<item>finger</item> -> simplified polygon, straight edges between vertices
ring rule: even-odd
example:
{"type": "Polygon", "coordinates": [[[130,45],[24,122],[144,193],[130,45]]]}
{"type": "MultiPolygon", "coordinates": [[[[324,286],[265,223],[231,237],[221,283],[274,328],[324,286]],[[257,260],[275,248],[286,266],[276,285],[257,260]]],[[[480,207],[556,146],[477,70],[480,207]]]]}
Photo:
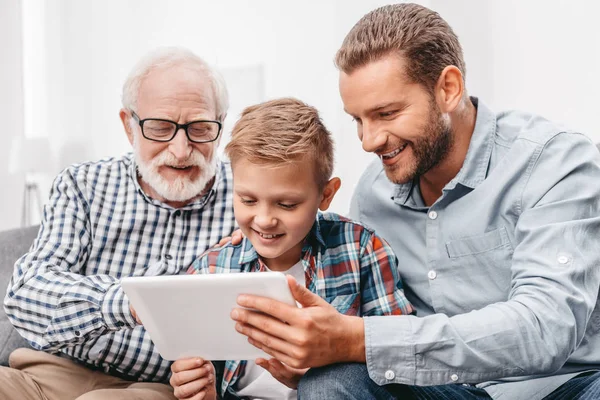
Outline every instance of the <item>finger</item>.
{"type": "Polygon", "coordinates": [[[214,374],[211,370],[206,367],[199,368],[173,373],[170,378],[169,383],[174,387],[178,386],[182,386],[190,382],[209,377],[210,375],[214,376],[214,374]]]}
{"type": "Polygon", "coordinates": [[[248,337],[248,342],[266,353],[286,364],[293,367],[298,368],[304,368],[309,366],[303,358],[297,357],[292,356],[294,350],[291,350],[291,354],[287,354],[266,346],[263,344],[248,337]]]}
{"type": "Polygon", "coordinates": [[[197,368],[201,367],[205,363],[204,359],[197,357],[188,358],[176,360],[171,366],[171,370],[174,374],[179,372],[197,368]]]}
{"type": "MultiPolygon", "coordinates": [[[[268,315],[250,310],[242,309],[234,309],[231,315],[233,319],[237,321],[236,328],[241,333],[247,336],[251,329],[256,329],[263,332],[269,332],[269,336],[279,338],[291,343],[296,343],[293,340],[293,336],[295,328],[279,320],[268,315]],[[237,328],[242,328],[241,330],[237,328]]],[[[261,340],[258,336],[256,340],[261,340]]],[[[271,346],[267,343],[264,343],[268,346],[271,346]]]]}
{"type": "Polygon", "coordinates": [[[198,394],[202,391],[207,391],[210,385],[214,385],[214,377],[208,377],[196,380],[193,381],[180,386],[173,386],[174,390],[174,395],[179,399],[187,399],[194,396],[198,394]]]}
{"type": "Polygon", "coordinates": [[[292,294],[295,300],[299,303],[304,307],[315,306],[329,305],[326,301],[319,296],[307,289],[305,286],[298,283],[293,276],[287,275],[286,277],[292,294]]]}
{"type": "Polygon", "coordinates": [[[284,364],[277,360],[273,358],[268,361],[268,369],[271,373],[275,372],[279,376],[288,380],[292,379],[296,373],[294,369],[288,367],[284,364]]]}
{"type": "Polygon", "coordinates": [[[206,397],[209,391],[207,387],[206,389],[201,390],[199,393],[190,398],[184,400],[204,400],[206,397]]]}
{"type": "MultiPolygon", "coordinates": [[[[270,316],[280,321],[285,321],[291,324],[292,321],[299,320],[300,316],[299,315],[300,310],[295,305],[293,306],[286,304],[270,298],[252,295],[243,294],[238,296],[237,301],[238,305],[245,308],[259,311],[267,317],[270,316]]],[[[246,322],[240,319],[235,311],[241,309],[235,308],[231,315],[232,319],[243,322],[246,322]]],[[[242,314],[247,316],[250,311],[242,309],[242,313],[242,314]],[[248,311],[245,314],[243,311],[248,311]]],[[[259,315],[255,311],[253,314],[259,315]]]]}
{"type": "Polygon", "coordinates": [[[238,229],[232,233],[232,235],[231,240],[233,245],[236,245],[241,243],[243,238],[242,230],[238,229]]]}
{"type": "Polygon", "coordinates": [[[226,245],[230,240],[231,242],[231,236],[229,236],[222,238],[217,244],[217,246],[222,247],[226,245]]]}

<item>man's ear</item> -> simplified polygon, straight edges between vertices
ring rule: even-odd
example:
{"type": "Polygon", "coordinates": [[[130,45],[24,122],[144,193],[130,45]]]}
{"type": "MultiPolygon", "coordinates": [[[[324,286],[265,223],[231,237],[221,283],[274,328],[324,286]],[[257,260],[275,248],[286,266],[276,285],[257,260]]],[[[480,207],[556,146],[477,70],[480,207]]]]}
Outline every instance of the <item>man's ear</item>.
{"type": "Polygon", "coordinates": [[[130,123],[130,120],[132,117],[129,111],[124,108],[120,110],[119,115],[127,135],[129,141],[132,146],[133,146],[133,134],[130,123]]]}
{"type": "Polygon", "coordinates": [[[322,194],[323,197],[319,205],[319,209],[322,211],[326,211],[329,207],[335,195],[341,186],[341,181],[339,177],[335,177],[330,179],[328,183],[326,184],[322,194]]]}
{"type": "Polygon", "coordinates": [[[440,76],[436,85],[436,99],[441,112],[444,113],[450,113],[456,109],[460,103],[463,97],[465,89],[464,86],[463,76],[460,70],[456,66],[450,65],[445,67],[440,76]]]}

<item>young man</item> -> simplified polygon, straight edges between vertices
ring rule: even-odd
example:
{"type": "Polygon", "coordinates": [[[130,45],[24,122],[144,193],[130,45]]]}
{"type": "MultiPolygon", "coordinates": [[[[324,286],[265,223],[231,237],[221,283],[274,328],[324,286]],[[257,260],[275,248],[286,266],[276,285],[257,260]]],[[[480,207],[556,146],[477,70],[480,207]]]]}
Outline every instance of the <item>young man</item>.
{"type": "Polygon", "coordinates": [[[123,107],[119,114],[134,153],[122,157],[75,165],[64,170],[55,180],[38,236],[29,253],[17,261],[5,302],[7,315],[18,330],[38,351],[23,349],[15,351],[10,358],[11,368],[0,368],[0,398],[29,400],[54,399],[111,399],[174,400],[172,388],[168,384],[171,363],[161,358],[142,326],[137,326],[119,281],[122,276],[175,274],[234,227],[231,171],[229,165],[218,160],[216,150],[228,105],[227,92],[221,79],[203,60],[187,50],[168,48],[149,53],[132,71],[123,87],[123,107]]]}
{"type": "Polygon", "coordinates": [[[382,7],[363,17],[348,34],[335,59],[340,70],[340,92],[346,111],[355,119],[362,147],[380,158],[367,168],[355,191],[350,216],[367,224],[388,240],[402,260],[402,273],[408,299],[414,304],[419,316],[357,318],[336,314],[318,305],[309,292],[301,295],[304,308],[288,311],[274,301],[248,296],[239,300],[240,305],[263,314],[240,308],[232,312],[240,330],[259,347],[293,368],[329,366],[308,371],[300,383],[298,395],[313,399],[418,398],[592,399],[600,397],[600,320],[598,297],[600,282],[600,155],[589,139],[529,113],[514,112],[495,114],[481,101],[466,94],[462,51],[455,33],[437,13],[421,6],[405,3],[382,7]],[[331,341],[344,346],[327,347],[331,341]],[[287,324],[280,323],[284,310],[287,324]]]}
{"type": "MultiPolygon", "coordinates": [[[[340,185],[340,178],[331,178],[333,167],[333,143],[316,110],[295,99],[279,99],[247,108],[233,129],[231,141],[224,150],[231,161],[234,179],[234,211],[236,220],[246,238],[239,245],[229,244],[209,250],[191,266],[190,273],[215,273],[281,271],[293,277],[290,281],[292,289],[301,285],[322,298],[321,305],[344,315],[360,316],[412,314],[412,307],[404,296],[395,257],[388,245],[371,230],[334,214],[319,214],[318,210],[326,211],[340,185]]],[[[279,399],[295,398],[297,382],[304,372],[289,367],[275,360],[258,359],[256,363],[249,361],[227,361],[223,381],[220,385],[220,395],[232,394],[244,398],[279,399]]],[[[205,399],[216,396],[211,364],[197,359],[187,359],[174,362],[171,382],[178,398],[191,398],[199,392],[207,393],[205,399]]]]}

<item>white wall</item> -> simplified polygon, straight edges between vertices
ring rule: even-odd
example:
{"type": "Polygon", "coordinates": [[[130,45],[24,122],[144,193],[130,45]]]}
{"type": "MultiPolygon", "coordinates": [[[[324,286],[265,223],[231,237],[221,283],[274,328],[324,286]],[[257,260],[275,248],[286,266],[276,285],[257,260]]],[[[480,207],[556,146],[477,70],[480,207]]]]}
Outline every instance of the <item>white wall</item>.
{"type": "Polygon", "coordinates": [[[431,7],[437,10],[453,26],[465,48],[467,67],[467,85],[471,93],[479,96],[497,111],[508,109],[521,109],[531,111],[585,133],[596,142],[600,142],[600,128],[597,119],[599,105],[600,82],[597,78],[600,67],[600,29],[597,18],[600,8],[600,3],[586,0],[556,0],[552,1],[536,0],[521,1],[517,0],[490,1],[468,0],[432,0],[431,7]]]}
{"type": "MultiPolygon", "coordinates": [[[[73,162],[120,154],[130,149],[123,132],[118,115],[121,85],[130,69],[140,56],[156,46],[179,45],[187,47],[223,70],[233,96],[240,96],[240,77],[235,71],[262,70],[262,92],[255,95],[246,94],[243,102],[232,96],[232,108],[225,129],[230,129],[242,107],[258,101],[285,96],[294,96],[318,108],[326,124],[335,135],[338,161],[336,172],[343,179],[343,187],[330,209],[346,214],[352,189],[369,157],[362,152],[349,117],[344,115],[337,87],[337,72],[333,63],[334,54],[348,30],[363,14],[387,2],[379,0],[356,1],[333,0],[309,3],[272,0],[247,1],[237,0],[207,1],[185,0],[172,3],[156,0],[102,1],[63,0],[44,3],[45,22],[38,36],[39,48],[45,52],[44,67],[32,81],[46,81],[46,87],[39,87],[40,96],[48,100],[33,103],[42,118],[63,166],[73,162]]],[[[40,0],[24,0],[34,4],[40,0]]]]}
{"type": "MultiPolygon", "coordinates": [[[[43,130],[51,139],[62,166],[73,162],[120,154],[130,150],[118,118],[121,85],[130,68],[142,54],[159,45],[181,45],[189,48],[223,70],[235,97],[226,128],[230,129],[236,115],[246,103],[283,96],[295,96],[318,108],[336,140],[336,174],[342,178],[343,185],[331,209],[345,214],[355,184],[371,156],[362,151],[350,118],[343,113],[337,87],[337,73],[332,59],[348,30],[369,10],[389,2],[384,0],[328,0],[298,2],[274,0],[180,0],[176,2],[157,0],[20,0],[35,10],[29,17],[42,19],[32,27],[39,32],[26,37],[27,43],[36,47],[35,63],[28,55],[26,61],[38,67],[25,80],[34,84],[27,114],[36,118],[25,125],[31,134],[43,130]],[[243,82],[240,71],[250,74],[253,83],[243,82]],[[260,93],[249,93],[253,88],[261,87],[260,93]]],[[[578,0],[545,2],[541,1],[424,0],[419,2],[440,12],[456,30],[465,50],[468,89],[495,109],[520,108],[533,111],[581,130],[600,142],[600,134],[595,119],[599,81],[593,77],[600,68],[598,46],[600,29],[594,19],[599,7],[596,2],[578,0]]],[[[1,116],[10,116],[11,128],[0,133],[1,138],[23,130],[22,92],[18,86],[21,80],[18,0],[0,2],[0,42],[6,50],[0,69],[3,84],[0,93],[1,116]]],[[[0,230],[16,223],[18,216],[11,212],[0,219],[0,230]]],[[[3,202],[10,201],[9,210],[18,207],[21,199],[3,196],[3,202]]],[[[0,172],[2,187],[10,179],[0,172]]]]}
{"type": "Polygon", "coordinates": [[[10,146],[14,137],[23,135],[23,99],[22,76],[21,7],[20,2],[14,1],[0,1],[0,46],[2,50],[0,58],[0,122],[0,140],[3,144],[0,149],[0,230],[15,227],[20,224],[21,206],[24,178],[22,174],[11,174],[8,169],[10,146]]]}

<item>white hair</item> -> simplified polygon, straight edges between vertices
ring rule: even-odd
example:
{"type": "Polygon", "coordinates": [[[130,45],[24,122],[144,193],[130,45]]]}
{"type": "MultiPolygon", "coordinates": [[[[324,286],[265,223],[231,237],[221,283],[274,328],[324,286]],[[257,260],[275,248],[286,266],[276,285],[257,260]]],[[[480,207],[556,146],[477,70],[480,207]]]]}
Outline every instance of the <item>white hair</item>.
{"type": "Polygon", "coordinates": [[[229,105],[229,101],[228,94],[225,83],[221,74],[202,59],[187,49],[180,47],[162,47],[154,50],[145,55],[134,67],[129,74],[123,86],[122,97],[122,103],[124,108],[136,110],[140,85],[144,78],[157,68],[163,68],[183,64],[197,67],[199,71],[206,75],[211,85],[215,101],[215,106],[217,119],[222,122],[226,116],[229,105]]]}

